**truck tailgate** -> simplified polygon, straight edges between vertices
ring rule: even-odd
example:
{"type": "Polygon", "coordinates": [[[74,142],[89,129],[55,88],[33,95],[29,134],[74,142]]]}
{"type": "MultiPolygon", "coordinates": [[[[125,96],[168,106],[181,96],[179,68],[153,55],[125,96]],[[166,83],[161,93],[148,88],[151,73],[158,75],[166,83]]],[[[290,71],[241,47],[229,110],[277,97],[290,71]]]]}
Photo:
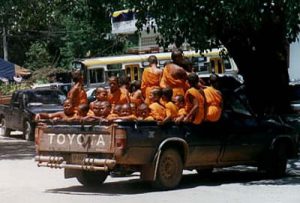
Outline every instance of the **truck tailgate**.
{"type": "Polygon", "coordinates": [[[113,129],[114,129],[113,125],[107,126],[97,126],[85,125],[87,126],[79,125],[48,125],[46,126],[40,126],[36,129],[37,148],[38,151],[65,152],[77,152],[82,153],[87,152],[91,153],[96,152],[113,153],[114,141],[113,143],[114,136],[113,129]]]}

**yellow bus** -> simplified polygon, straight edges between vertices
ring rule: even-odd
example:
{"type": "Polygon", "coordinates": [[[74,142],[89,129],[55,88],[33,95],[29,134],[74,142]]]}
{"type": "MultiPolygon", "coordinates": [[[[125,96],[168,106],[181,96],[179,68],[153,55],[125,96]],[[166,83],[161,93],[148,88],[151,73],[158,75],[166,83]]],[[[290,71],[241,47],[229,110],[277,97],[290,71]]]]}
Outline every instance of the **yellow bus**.
{"type": "MultiPolygon", "coordinates": [[[[131,81],[134,80],[141,80],[143,69],[149,65],[147,61],[149,56],[154,55],[157,57],[159,64],[158,64],[160,68],[163,68],[164,64],[171,61],[171,52],[166,52],[162,53],[156,53],[144,54],[128,55],[112,56],[100,57],[76,60],[72,64],[73,68],[81,69],[84,74],[84,80],[87,87],[95,87],[104,85],[109,77],[114,75],[119,77],[123,75],[129,77],[131,81]]],[[[201,53],[193,51],[184,51],[184,56],[191,59],[193,63],[194,70],[200,74],[217,73],[222,73],[234,71],[237,71],[236,65],[232,59],[227,56],[221,56],[221,49],[214,49],[212,50],[201,53]]]]}

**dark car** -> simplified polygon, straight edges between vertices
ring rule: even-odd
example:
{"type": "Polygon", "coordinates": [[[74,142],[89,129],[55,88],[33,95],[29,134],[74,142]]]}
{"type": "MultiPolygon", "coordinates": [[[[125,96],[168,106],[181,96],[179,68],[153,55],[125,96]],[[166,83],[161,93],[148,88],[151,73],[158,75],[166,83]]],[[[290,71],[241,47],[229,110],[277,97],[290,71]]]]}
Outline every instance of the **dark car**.
{"type": "Polygon", "coordinates": [[[23,135],[26,140],[34,140],[34,135],[35,121],[34,119],[36,114],[43,112],[50,113],[54,112],[63,111],[63,102],[66,98],[65,94],[59,90],[55,89],[33,89],[29,90],[21,90],[14,92],[11,101],[10,105],[0,105],[0,117],[1,121],[2,133],[5,136],[9,136],[11,131],[14,130],[22,131],[23,135]]]}

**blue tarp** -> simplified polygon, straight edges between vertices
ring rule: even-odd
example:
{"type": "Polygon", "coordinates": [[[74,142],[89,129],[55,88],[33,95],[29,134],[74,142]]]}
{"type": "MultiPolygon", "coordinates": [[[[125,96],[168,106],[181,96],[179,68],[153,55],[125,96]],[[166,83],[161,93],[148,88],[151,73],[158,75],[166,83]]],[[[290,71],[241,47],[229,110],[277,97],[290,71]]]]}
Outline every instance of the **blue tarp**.
{"type": "Polygon", "coordinates": [[[0,58],[0,78],[5,78],[11,80],[13,80],[13,78],[15,75],[15,64],[11,63],[0,58]]]}

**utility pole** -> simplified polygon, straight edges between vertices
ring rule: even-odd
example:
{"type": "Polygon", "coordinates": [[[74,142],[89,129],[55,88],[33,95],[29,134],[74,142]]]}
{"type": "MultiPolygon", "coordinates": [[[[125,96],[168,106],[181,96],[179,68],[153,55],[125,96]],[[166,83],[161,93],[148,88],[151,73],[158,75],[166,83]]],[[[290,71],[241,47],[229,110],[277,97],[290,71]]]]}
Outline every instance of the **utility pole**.
{"type": "Polygon", "coordinates": [[[5,61],[8,61],[8,49],[7,38],[7,34],[5,26],[3,24],[2,29],[3,45],[3,57],[5,61]]]}

